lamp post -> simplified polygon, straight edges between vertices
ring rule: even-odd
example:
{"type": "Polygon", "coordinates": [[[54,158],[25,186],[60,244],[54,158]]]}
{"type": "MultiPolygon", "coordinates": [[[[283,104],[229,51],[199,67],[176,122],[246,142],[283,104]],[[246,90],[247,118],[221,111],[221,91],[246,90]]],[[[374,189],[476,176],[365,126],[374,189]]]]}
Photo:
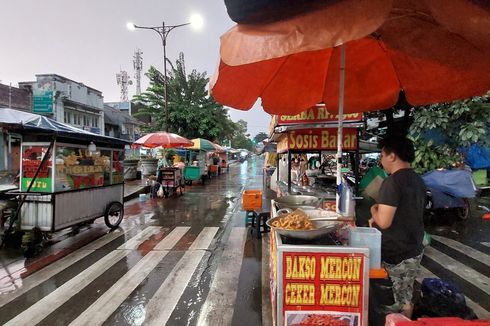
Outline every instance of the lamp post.
{"type": "Polygon", "coordinates": [[[169,115],[167,93],[167,72],[166,65],[167,67],[166,46],[167,38],[169,33],[175,28],[190,25],[194,26],[199,29],[202,25],[202,19],[199,15],[194,15],[190,17],[190,21],[191,22],[177,25],[165,25],[164,21],[162,22],[162,26],[140,26],[133,23],[127,23],[127,28],[131,30],[139,29],[143,29],[152,30],[158,33],[162,41],[163,49],[163,59],[164,81],[164,107],[166,118],[166,122],[165,131],[168,132],[169,130],[169,115]]]}

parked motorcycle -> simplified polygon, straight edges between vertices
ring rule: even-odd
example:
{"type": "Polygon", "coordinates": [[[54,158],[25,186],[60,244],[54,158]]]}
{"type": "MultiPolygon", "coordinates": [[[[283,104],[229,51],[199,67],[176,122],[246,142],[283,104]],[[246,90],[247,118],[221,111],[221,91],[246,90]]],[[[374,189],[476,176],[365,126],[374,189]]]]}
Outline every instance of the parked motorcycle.
{"type": "Polygon", "coordinates": [[[429,219],[435,216],[443,216],[453,212],[459,220],[465,220],[469,218],[470,214],[470,203],[469,198],[474,198],[477,190],[471,175],[471,170],[455,169],[453,170],[436,170],[426,173],[422,177],[427,188],[426,219],[429,219]]]}

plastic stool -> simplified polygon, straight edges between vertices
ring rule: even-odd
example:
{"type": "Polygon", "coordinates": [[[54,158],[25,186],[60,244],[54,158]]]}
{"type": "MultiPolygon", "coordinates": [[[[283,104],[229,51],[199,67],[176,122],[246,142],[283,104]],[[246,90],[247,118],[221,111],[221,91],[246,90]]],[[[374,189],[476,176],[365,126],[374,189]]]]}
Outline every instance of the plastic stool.
{"type": "Polygon", "coordinates": [[[255,221],[255,214],[257,214],[253,211],[246,211],[245,220],[245,226],[249,226],[250,224],[253,228],[255,221]]]}

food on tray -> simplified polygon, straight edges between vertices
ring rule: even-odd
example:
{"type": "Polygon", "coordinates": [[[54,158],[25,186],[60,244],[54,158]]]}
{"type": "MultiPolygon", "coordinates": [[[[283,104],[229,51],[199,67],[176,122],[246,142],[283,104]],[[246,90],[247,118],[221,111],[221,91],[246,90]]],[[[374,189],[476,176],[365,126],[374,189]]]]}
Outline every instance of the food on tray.
{"type": "Polygon", "coordinates": [[[281,216],[271,223],[273,227],[289,230],[311,230],[316,229],[312,222],[304,212],[304,211],[298,209],[290,213],[281,216]]]}
{"type": "Polygon", "coordinates": [[[294,326],[316,325],[341,326],[349,326],[350,324],[348,320],[342,320],[335,316],[325,315],[321,315],[317,314],[319,315],[309,315],[305,318],[298,324],[294,324],[294,326]]]}

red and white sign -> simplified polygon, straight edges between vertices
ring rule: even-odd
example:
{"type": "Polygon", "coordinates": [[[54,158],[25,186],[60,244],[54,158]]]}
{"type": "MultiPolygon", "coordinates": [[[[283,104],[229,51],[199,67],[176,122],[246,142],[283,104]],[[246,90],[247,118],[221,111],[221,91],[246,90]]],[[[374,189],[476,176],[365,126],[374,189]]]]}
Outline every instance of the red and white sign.
{"type": "MultiPolygon", "coordinates": [[[[281,138],[278,142],[277,147],[277,153],[283,153],[289,150],[337,150],[337,128],[319,128],[317,129],[305,129],[289,131],[286,137],[281,138]]],[[[343,140],[342,145],[344,150],[356,150],[358,143],[358,134],[356,128],[343,128],[343,140]]]]}
{"type": "Polygon", "coordinates": [[[323,325],[356,326],[363,325],[364,315],[364,281],[365,256],[360,253],[292,252],[284,251],[282,255],[282,277],[284,325],[288,326],[313,325],[323,325]]]}

